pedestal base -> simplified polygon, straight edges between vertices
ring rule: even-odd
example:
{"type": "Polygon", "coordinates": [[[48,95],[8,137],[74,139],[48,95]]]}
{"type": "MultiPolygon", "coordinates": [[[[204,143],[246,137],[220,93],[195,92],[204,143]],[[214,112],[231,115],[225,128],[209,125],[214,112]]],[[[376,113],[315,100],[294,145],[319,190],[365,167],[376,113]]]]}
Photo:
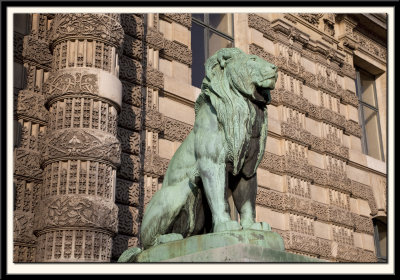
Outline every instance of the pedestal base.
{"type": "Polygon", "coordinates": [[[188,262],[285,262],[320,262],[323,260],[285,252],[283,240],[278,233],[270,231],[248,230],[241,230],[237,231],[230,231],[192,236],[187,238],[158,245],[150,248],[141,252],[138,248],[133,248],[129,249],[122,254],[118,262],[135,262],[139,263],[152,262],[177,262],[181,263],[188,262]]]}

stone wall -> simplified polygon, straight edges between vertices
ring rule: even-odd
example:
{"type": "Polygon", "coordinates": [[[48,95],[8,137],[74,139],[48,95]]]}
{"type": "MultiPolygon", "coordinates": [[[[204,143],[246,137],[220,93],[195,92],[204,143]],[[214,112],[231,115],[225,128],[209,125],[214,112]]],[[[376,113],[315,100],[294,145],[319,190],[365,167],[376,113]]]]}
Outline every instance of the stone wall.
{"type": "MultiPolygon", "coordinates": [[[[14,183],[15,195],[14,228],[14,262],[116,261],[122,252],[131,246],[140,246],[140,225],[144,210],[152,195],[160,188],[169,161],[194,125],[194,103],[201,89],[191,86],[191,14],[130,14],[74,15],[34,14],[25,19],[23,28],[15,22],[14,42],[15,96],[14,118],[16,127],[14,183]]],[[[248,53],[256,54],[277,65],[279,69],[279,78],[269,106],[269,131],[265,154],[258,171],[257,220],[267,222],[284,237],[287,251],[337,262],[376,262],[372,218],[386,213],[386,174],[385,163],[362,154],[358,113],[358,100],[355,93],[353,58],[366,58],[378,68],[385,69],[385,46],[365,36],[352,16],[325,14],[234,14],[235,45],[248,53]]],[[[384,101],[378,100],[379,105],[386,106],[384,101]]]]}

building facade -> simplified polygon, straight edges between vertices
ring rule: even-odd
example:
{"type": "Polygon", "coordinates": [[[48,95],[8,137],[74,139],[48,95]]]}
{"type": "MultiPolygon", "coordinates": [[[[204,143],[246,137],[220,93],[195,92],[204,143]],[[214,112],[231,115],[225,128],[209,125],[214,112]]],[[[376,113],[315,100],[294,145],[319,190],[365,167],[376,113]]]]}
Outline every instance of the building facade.
{"type": "MultiPolygon", "coordinates": [[[[194,106],[204,74],[203,64],[215,51],[223,47],[237,47],[250,54],[255,54],[278,66],[279,74],[276,89],[271,92],[272,102],[268,107],[269,129],[265,155],[258,169],[257,220],[266,222],[283,237],[287,251],[335,262],[378,262],[387,260],[387,170],[386,166],[387,152],[387,40],[386,14],[246,14],[14,14],[14,262],[115,262],[123,251],[133,246],[140,246],[140,226],[145,207],[153,195],[161,186],[169,160],[193,127],[195,117],[194,106]]],[[[232,211],[232,217],[237,218],[237,213],[232,211]]]]}

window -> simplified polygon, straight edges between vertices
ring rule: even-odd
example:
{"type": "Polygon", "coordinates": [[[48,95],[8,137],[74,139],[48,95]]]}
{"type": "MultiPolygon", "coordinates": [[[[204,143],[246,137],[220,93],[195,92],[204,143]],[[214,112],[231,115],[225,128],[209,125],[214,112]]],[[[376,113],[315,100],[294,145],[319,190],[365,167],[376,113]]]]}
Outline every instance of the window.
{"type": "Polygon", "coordinates": [[[233,20],[231,14],[192,14],[191,40],[192,56],[192,85],[196,87],[200,88],[205,74],[204,64],[206,60],[221,48],[233,47],[233,20]]]}
{"type": "Polygon", "coordinates": [[[382,221],[377,219],[373,219],[374,229],[374,234],[376,253],[376,257],[377,255],[378,262],[387,262],[387,224],[382,221]]]}
{"type": "Polygon", "coordinates": [[[384,161],[384,156],[382,142],[378,107],[376,94],[375,77],[369,73],[361,69],[356,69],[356,82],[357,94],[359,99],[360,105],[359,111],[362,128],[362,140],[363,152],[368,155],[378,159],[384,161]]]}

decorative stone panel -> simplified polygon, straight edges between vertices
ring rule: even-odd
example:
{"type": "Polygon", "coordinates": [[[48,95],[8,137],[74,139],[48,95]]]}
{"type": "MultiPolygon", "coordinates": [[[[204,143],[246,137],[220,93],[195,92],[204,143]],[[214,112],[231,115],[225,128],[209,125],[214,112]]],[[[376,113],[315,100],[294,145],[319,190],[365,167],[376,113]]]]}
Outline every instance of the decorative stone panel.
{"type": "Polygon", "coordinates": [[[126,205],[139,207],[140,205],[140,190],[139,183],[126,180],[119,178],[117,179],[116,188],[116,202],[119,203],[126,205]]]}
{"type": "Polygon", "coordinates": [[[23,42],[23,48],[22,55],[25,61],[30,61],[28,62],[35,63],[47,67],[51,67],[52,56],[50,52],[48,41],[42,40],[33,35],[29,35],[24,37],[23,42]]]}
{"type": "Polygon", "coordinates": [[[77,13],[75,14],[66,14],[56,15],[56,18],[53,23],[50,38],[53,46],[60,44],[61,41],[71,40],[85,38],[102,41],[105,41],[118,48],[121,46],[123,39],[123,31],[120,22],[120,14],[97,14],[77,13]]]}
{"type": "Polygon", "coordinates": [[[73,159],[77,158],[82,159],[108,162],[115,166],[118,166],[120,162],[120,144],[117,138],[112,135],[103,133],[103,132],[96,129],[91,129],[70,128],[66,129],[57,130],[48,134],[41,150],[42,158],[45,165],[50,161],[55,161],[73,159]]]}
{"type": "Polygon", "coordinates": [[[101,197],[96,197],[85,195],[55,195],[44,199],[39,203],[37,212],[41,215],[35,215],[34,232],[39,236],[41,231],[54,228],[95,228],[104,231],[108,231],[111,236],[115,231],[116,233],[118,223],[117,216],[118,211],[116,205],[110,201],[106,201],[101,197]]]}
{"type": "Polygon", "coordinates": [[[164,43],[164,47],[160,52],[160,57],[162,57],[171,60],[175,60],[182,63],[187,65],[190,67],[192,63],[192,51],[185,45],[181,43],[176,41],[172,41],[165,39],[164,43]]]}
{"type": "Polygon", "coordinates": [[[275,35],[274,33],[275,33],[273,29],[271,27],[271,23],[266,19],[255,14],[248,14],[248,24],[250,28],[253,28],[259,31],[267,38],[273,40],[275,35]]]}
{"type": "Polygon", "coordinates": [[[191,27],[191,14],[187,13],[163,13],[165,14],[160,14],[160,19],[163,19],[169,22],[173,21],[178,23],[190,29],[191,27]]]}
{"type": "Polygon", "coordinates": [[[183,142],[184,140],[188,135],[192,129],[192,126],[174,119],[166,117],[164,117],[164,126],[165,124],[163,138],[172,141],[176,141],[183,142]]]}
{"type": "Polygon", "coordinates": [[[48,111],[45,109],[44,104],[45,103],[44,96],[40,94],[27,90],[23,90],[18,92],[17,100],[15,105],[16,107],[16,115],[20,118],[28,119],[32,119],[39,123],[43,123],[43,124],[47,123],[48,119],[48,111]]]}

